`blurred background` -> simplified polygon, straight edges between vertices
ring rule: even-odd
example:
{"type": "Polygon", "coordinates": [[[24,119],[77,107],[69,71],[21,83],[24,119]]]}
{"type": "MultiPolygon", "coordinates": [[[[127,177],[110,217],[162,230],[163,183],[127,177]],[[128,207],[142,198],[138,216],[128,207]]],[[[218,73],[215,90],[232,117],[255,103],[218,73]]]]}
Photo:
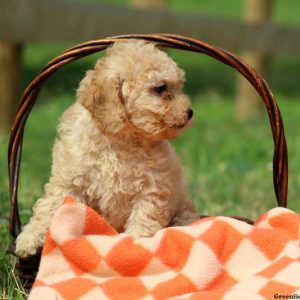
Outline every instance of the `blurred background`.
{"type": "MultiPolygon", "coordinates": [[[[207,0],[40,0],[0,0],[0,216],[0,250],[5,250],[9,241],[7,225],[9,207],[7,169],[7,148],[9,132],[16,110],[17,101],[25,88],[49,60],[76,43],[126,33],[152,33],[161,32],[187,35],[229,50],[240,56],[266,78],[281,109],[284,121],[289,152],[289,190],[288,207],[300,213],[300,7],[300,2],[296,0],[233,0],[227,1],[207,0]]],[[[201,214],[220,215],[240,215],[254,219],[260,214],[276,205],[272,176],[273,141],[266,110],[252,87],[234,70],[204,55],[168,50],[169,55],[186,71],[186,92],[192,99],[196,125],[173,143],[185,168],[192,196],[201,214]]],[[[75,91],[86,70],[90,69],[102,54],[95,54],[62,68],[46,83],[28,120],[25,133],[19,192],[20,211],[23,223],[31,216],[31,206],[43,194],[43,187],[49,178],[51,163],[51,150],[55,137],[60,115],[75,100],[75,91]]],[[[0,284],[0,298],[13,300],[16,284],[10,271],[13,261],[0,253],[0,278],[8,278],[0,284]]]]}

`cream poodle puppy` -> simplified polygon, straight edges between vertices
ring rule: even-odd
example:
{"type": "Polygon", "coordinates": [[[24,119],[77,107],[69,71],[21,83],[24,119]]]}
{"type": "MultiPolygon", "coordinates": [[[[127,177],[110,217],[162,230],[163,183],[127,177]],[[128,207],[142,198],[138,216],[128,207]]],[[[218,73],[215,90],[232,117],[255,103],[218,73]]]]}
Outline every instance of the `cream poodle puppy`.
{"type": "Polygon", "coordinates": [[[62,204],[65,195],[69,195],[93,208],[111,224],[118,232],[125,232],[136,238],[153,236],[157,231],[169,225],[181,225],[189,223],[197,219],[194,205],[189,196],[180,163],[168,140],[176,138],[186,128],[193,114],[189,98],[183,93],[184,73],[166,53],[159,50],[155,44],[137,40],[118,42],[108,49],[106,57],[98,60],[94,69],[87,72],[77,91],[77,100],[62,116],[58,131],[58,136],[53,149],[53,160],[50,180],[45,186],[44,196],[37,201],[33,209],[33,216],[16,240],[16,253],[23,258],[35,254],[42,246],[53,215],[62,204]]]}

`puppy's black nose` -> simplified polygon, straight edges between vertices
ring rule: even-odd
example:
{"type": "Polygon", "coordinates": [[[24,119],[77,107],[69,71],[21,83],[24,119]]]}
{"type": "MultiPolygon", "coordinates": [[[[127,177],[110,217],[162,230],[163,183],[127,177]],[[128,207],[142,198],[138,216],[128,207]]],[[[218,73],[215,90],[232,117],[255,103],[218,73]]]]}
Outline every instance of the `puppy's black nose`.
{"type": "Polygon", "coordinates": [[[190,120],[192,118],[193,114],[193,110],[189,108],[187,112],[188,114],[188,119],[190,120]]]}

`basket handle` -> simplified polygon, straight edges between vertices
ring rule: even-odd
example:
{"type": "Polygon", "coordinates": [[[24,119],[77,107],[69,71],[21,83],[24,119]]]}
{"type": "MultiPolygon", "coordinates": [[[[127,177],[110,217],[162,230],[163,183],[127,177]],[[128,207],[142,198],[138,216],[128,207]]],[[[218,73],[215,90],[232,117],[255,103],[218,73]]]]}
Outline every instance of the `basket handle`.
{"type": "Polygon", "coordinates": [[[10,199],[11,204],[10,213],[10,223],[9,227],[11,235],[16,238],[20,232],[21,228],[18,206],[18,186],[24,129],[28,117],[41,89],[49,77],[60,68],[65,65],[86,56],[103,50],[118,40],[135,39],[142,39],[156,43],[160,46],[177,49],[201,53],[205,54],[235,69],[245,77],[250,82],[260,95],[265,104],[268,114],[273,135],[274,144],[273,167],[273,183],[276,197],[279,206],[286,207],[287,200],[288,178],[288,162],[287,149],[282,118],[276,102],[269,87],[263,78],[237,56],[226,50],[210,45],[199,40],[177,35],[167,34],[134,34],[130,35],[123,35],[99,40],[95,40],[80,44],[66,51],[49,62],[29,85],[24,92],[18,104],[18,111],[12,129],[9,143],[8,156],[10,199]]]}

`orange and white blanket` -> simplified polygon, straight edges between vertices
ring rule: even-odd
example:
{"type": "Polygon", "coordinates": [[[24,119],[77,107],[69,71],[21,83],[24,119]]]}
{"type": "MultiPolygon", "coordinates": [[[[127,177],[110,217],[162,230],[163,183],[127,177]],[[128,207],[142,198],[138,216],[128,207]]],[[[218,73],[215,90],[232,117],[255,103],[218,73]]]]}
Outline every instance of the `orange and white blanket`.
{"type": "Polygon", "coordinates": [[[300,216],[286,208],[275,208],[262,215],[253,226],[228,217],[212,217],[201,220],[189,226],[167,228],[160,231],[152,238],[145,238],[134,240],[126,233],[119,234],[102,218],[93,210],[67,196],[63,205],[57,212],[53,219],[46,241],[37,278],[29,296],[29,300],[68,299],[112,299],[116,300],[157,299],[235,299],[239,300],[272,299],[300,299],[300,255],[299,238],[300,216]]]}

